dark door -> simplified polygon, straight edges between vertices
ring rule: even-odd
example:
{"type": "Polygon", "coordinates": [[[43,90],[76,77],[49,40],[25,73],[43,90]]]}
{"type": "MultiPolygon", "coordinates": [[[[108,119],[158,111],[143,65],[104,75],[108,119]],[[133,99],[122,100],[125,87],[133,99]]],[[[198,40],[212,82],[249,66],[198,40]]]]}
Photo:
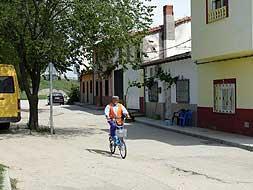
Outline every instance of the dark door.
{"type": "Polygon", "coordinates": [[[87,81],[87,87],[86,85],[87,91],[86,89],[87,99],[87,103],[89,103],[89,83],[87,81]]]}
{"type": "Polygon", "coordinates": [[[102,81],[100,81],[100,89],[99,93],[100,99],[99,98],[100,102],[100,105],[103,105],[103,100],[102,102],[103,96],[102,91],[103,93],[102,81]]]}
{"type": "Polygon", "coordinates": [[[123,99],[123,70],[117,70],[115,71],[114,72],[114,95],[119,96],[122,101],[123,99]]]}

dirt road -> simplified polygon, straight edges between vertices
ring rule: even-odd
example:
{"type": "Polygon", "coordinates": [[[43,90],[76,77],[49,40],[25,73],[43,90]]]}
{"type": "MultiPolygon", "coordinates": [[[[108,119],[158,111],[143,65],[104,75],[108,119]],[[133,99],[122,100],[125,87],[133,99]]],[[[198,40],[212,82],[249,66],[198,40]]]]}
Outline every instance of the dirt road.
{"type": "MultiPolygon", "coordinates": [[[[129,137],[127,142],[129,154],[126,160],[121,160],[118,154],[114,156],[110,155],[107,141],[108,137],[108,128],[103,116],[100,112],[86,109],[75,106],[57,106],[54,113],[55,119],[56,135],[54,136],[33,133],[31,136],[28,130],[22,129],[0,134],[0,163],[10,166],[10,174],[12,178],[18,179],[18,189],[23,190],[134,190],[225,190],[253,190],[253,154],[249,152],[232,147],[228,147],[210,142],[134,123],[129,126],[129,137]]],[[[40,104],[40,123],[43,125],[48,125],[49,111],[43,100],[40,104]]],[[[20,124],[21,128],[27,120],[28,114],[28,107],[27,102],[22,102],[23,112],[23,119],[20,124]]]]}

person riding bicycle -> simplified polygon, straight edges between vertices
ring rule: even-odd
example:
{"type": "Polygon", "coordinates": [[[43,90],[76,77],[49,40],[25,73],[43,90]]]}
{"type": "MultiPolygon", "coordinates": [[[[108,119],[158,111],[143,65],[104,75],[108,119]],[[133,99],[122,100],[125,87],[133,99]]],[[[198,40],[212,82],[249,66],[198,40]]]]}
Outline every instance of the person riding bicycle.
{"type": "Polygon", "coordinates": [[[124,124],[124,118],[130,118],[130,116],[127,110],[123,105],[119,103],[119,97],[117,96],[113,96],[110,104],[107,105],[104,111],[106,118],[110,126],[110,136],[115,139],[115,135],[117,127],[118,126],[123,126],[124,124]]]}

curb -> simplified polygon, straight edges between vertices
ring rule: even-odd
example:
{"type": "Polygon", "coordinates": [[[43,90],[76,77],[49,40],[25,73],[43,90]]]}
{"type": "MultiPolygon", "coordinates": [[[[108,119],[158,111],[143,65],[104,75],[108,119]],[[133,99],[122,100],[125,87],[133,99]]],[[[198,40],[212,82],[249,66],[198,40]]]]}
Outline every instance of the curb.
{"type": "Polygon", "coordinates": [[[12,188],[11,189],[11,184],[9,174],[8,168],[5,168],[4,172],[3,173],[4,176],[2,177],[4,177],[3,182],[2,186],[3,184],[3,190],[11,190],[12,188]]]}
{"type": "Polygon", "coordinates": [[[139,121],[138,119],[134,120],[138,123],[144,124],[149,126],[158,128],[163,129],[174,132],[176,133],[185,135],[201,139],[206,140],[212,141],[215,142],[226,145],[239,148],[242,149],[252,152],[253,152],[253,147],[251,146],[246,145],[233,142],[213,137],[205,136],[206,135],[197,134],[189,132],[178,130],[163,126],[164,125],[157,124],[153,124],[147,121],[139,121]]]}

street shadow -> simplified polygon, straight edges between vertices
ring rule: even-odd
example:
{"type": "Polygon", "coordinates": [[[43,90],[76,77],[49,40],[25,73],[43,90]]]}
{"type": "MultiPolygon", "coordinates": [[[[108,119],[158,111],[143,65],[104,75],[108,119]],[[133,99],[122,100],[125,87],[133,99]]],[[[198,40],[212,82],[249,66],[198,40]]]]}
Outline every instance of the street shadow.
{"type": "MultiPolygon", "coordinates": [[[[38,113],[48,112],[50,110],[48,109],[40,109],[42,108],[38,109],[38,113]]],[[[24,112],[29,113],[29,109],[25,109],[23,108],[22,107],[21,112],[24,112]]]]}
{"type": "Polygon", "coordinates": [[[101,131],[94,128],[76,128],[72,127],[74,128],[56,128],[55,131],[55,138],[66,138],[64,139],[68,138],[83,137],[90,137],[88,136],[103,134],[103,132],[101,132],[101,131]]]}
{"type": "Polygon", "coordinates": [[[30,130],[28,129],[26,125],[21,126],[23,127],[15,126],[14,128],[13,125],[10,129],[6,130],[2,130],[1,128],[0,133],[0,140],[5,140],[14,138],[16,139],[20,138],[24,138],[31,134],[30,130]]]}
{"type": "Polygon", "coordinates": [[[103,156],[113,158],[121,159],[119,156],[121,155],[117,154],[111,154],[111,152],[103,150],[95,149],[86,149],[89,153],[102,155],[103,156]]]}
{"type": "Polygon", "coordinates": [[[104,115],[103,110],[97,110],[83,107],[75,105],[67,105],[63,106],[65,109],[73,111],[79,111],[79,112],[81,111],[86,112],[93,115],[104,115]]]}
{"type": "MultiPolygon", "coordinates": [[[[219,146],[228,147],[227,145],[221,144],[214,141],[206,140],[177,133],[163,129],[150,126],[137,123],[133,122],[134,123],[130,123],[126,124],[127,132],[127,139],[136,141],[141,140],[147,140],[156,141],[167,144],[175,146],[193,146],[202,145],[215,146],[219,146]]],[[[104,132],[108,133],[108,129],[100,129],[104,132]]]]}
{"type": "Polygon", "coordinates": [[[15,138],[13,139],[20,138],[25,138],[30,136],[35,137],[53,138],[56,139],[67,139],[79,137],[90,137],[88,136],[103,134],[103,132],[102,131],[95,128],[87,128],[83,127],[77,128],[73,127],[63,128],[57,128],[56,126],[55,133],[53,136],[50,134],[50,130],[49,126],[40,126],[40,127],[39,131],[32,131],[28,129],[26,124],[18,124],[20,125],[16,125],[12,126],[9,130],[0,130],[0,140],[5,140],[15,138]]]}

